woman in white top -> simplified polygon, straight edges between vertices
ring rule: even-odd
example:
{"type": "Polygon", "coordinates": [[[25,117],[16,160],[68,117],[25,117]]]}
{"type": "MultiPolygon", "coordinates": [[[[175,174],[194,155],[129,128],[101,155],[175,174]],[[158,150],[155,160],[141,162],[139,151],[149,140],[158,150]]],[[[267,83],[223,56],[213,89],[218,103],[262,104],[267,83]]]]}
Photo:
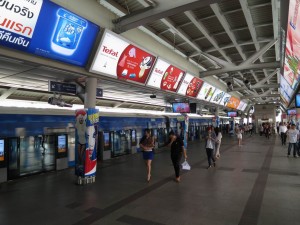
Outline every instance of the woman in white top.
{"type": "Polygon", "coordinates": [[[236,124],[235,132],[237,136],[238,140],[238,145],[241,146],[242,137],[242,133],[240,127],[237,125],[236,124]]]}
{"type": "Polygon", "coordinates": [[[216,141],[215,152],[215,158],[220,158],[220,151],[219,151],[221,143],[222,135],[218,127],[216,127],[215,130],[216,135],[216,139],[215,143],[216,141]]]}

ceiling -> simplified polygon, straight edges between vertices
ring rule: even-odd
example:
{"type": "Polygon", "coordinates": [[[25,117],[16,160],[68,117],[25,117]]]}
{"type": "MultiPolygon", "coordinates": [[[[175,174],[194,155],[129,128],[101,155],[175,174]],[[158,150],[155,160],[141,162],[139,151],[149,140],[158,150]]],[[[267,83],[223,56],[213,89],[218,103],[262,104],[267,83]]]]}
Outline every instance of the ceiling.
{"type": "MultiPolygon", "coordinates": [[[[113,21],[115,25],[114,32],[121,33],[137,27],[151,36],[164,45],[174,50],[174,54],[178,54],[189,59],[190,62],[199,67],[199,77],[213,76],[226,84],[230,81],[233,85],[233,91],[237,92],[241,99],[247,99],[249,104],[273,102],[278,102],[280,98],[278,93],[279,59],[279,0],[205,0],[197,1],[149,0],[97,0],[100,4],[116,14],[119,19],[113,21]],[[246,88],[244,83],[245,79],[251,83],[251,89],[246,88]]],[[[16,99],[40,101],[47,101],[52,94],[48,92],[48,80],[55,80],[82,83],[88,75],[78,74],[65,70],[38,64],[24,60],[17,60],[0,54],[0,99],[16,99]]],[[[166,92],[161,92],[150,88],[103,77],[98,80],[98,86],[104,90],[104,97],[97,100],[97,105],[113,107],[138,108],[156,110],[162,110],[176,99],[185,100],[182,96],[166,92]],[[149,96],[154,93],[158,97],[150,100],[149,96]]],[[[78,104],[82,103],[79,97],[63,95],[63,100],[69,103],[78,104]]],[[[192,102],[201,102],[197,100],[188,99],[192,102]]],[[[210,107],[209,103],[204,103],[210,107]]]]}

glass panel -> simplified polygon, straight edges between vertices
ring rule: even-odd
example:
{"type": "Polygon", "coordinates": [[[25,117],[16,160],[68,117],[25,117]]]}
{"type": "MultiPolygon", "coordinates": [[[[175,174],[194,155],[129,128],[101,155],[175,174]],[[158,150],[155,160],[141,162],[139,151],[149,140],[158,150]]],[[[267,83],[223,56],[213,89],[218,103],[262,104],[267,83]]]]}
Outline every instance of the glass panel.
{"type": "Polygon", "coordinates": [[[124,131],[117,131],[114,133],[113,144],[113,156],[123,155],[124,154],[128,154],[129,152],[129,140],[127,139],[126,132],[124,131]]]}
{"type": "Polygon", "coordinates": [[[9,170],[18,170],[18,143],[17,138],[13,138],[15,139],[9,139],[9,170]]]}

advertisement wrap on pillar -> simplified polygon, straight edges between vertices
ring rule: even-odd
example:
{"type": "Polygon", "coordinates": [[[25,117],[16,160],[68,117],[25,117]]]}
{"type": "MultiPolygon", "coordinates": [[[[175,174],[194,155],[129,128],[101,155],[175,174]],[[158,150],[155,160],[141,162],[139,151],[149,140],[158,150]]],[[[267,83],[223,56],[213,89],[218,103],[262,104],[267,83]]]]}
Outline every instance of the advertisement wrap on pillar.
{"type": "Polygon", "coordinates": [[[132,44],[120,36],[110,31],[106,30],[104,33],[91,67],[90,72],[108,76],[124,80],[126,80],[142,84],[146,84],[145,83],[148,77],[150,71],[156,59],[156,56],[132,44]]]}
{"type": "Polygon", "coordinates": [[[97,137],[98,131],[99,113],[99,109],[89,108],[87,111],[86,135],[87,139],[87,143],[85,153],[85,175],[86,177],[91,176],[95,176],[97,164],[97,137]]]}
{"type": "Polygon", "coordinates": [[[16,49],[44,57],[80,66],[85,66],[89,57],[90,52],[92,48],[100,28],[96,25],[81,17],[48,0],[32,0],[28,1],[22,0],[1,0],[0,5],[0,45],[16,49]]]}
{"type": "Polygon", "coordinates": [[[184,121],[184,147],[187,151],[188,134],[189,128],[189,117],[186,115],[185,114],[184,121]]]}
{"type": "Polygon", "coordinates": [[[77,176],[84,177],[85,156],[86,144],[86,132],[87,114],[85,109],[79,109],[75,111],[75,126],[76,130],[75,135],[75,173],[77,176]]]}
{"type": "Polygon", "coordinates": [[[159,58],[158,58],[154,67],[150,75],[147,85],[148,86],[159,88],[162,90],[173,92],[176,92],[182,80],[185,73],[184,71],[159,58]]]}

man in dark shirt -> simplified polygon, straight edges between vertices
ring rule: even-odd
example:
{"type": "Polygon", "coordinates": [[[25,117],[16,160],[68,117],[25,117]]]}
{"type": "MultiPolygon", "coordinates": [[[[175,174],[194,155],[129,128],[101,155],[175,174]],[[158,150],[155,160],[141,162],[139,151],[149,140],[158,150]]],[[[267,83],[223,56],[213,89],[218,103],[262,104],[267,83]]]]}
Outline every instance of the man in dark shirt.
{"type": "Polygon", "coordinates": [[[175,173],[175,180],[176,182],[180,182],[180,161],[182,157],[182,152],[184,155],[185,159],[187,159],[186,149],[184,148],[184,144],[182,140],[178,135],[177,137],[173,131],[172,130],[169,134],[170,140],[169,146],[171,146],[171,159],[174,167],[175,173]]]}

